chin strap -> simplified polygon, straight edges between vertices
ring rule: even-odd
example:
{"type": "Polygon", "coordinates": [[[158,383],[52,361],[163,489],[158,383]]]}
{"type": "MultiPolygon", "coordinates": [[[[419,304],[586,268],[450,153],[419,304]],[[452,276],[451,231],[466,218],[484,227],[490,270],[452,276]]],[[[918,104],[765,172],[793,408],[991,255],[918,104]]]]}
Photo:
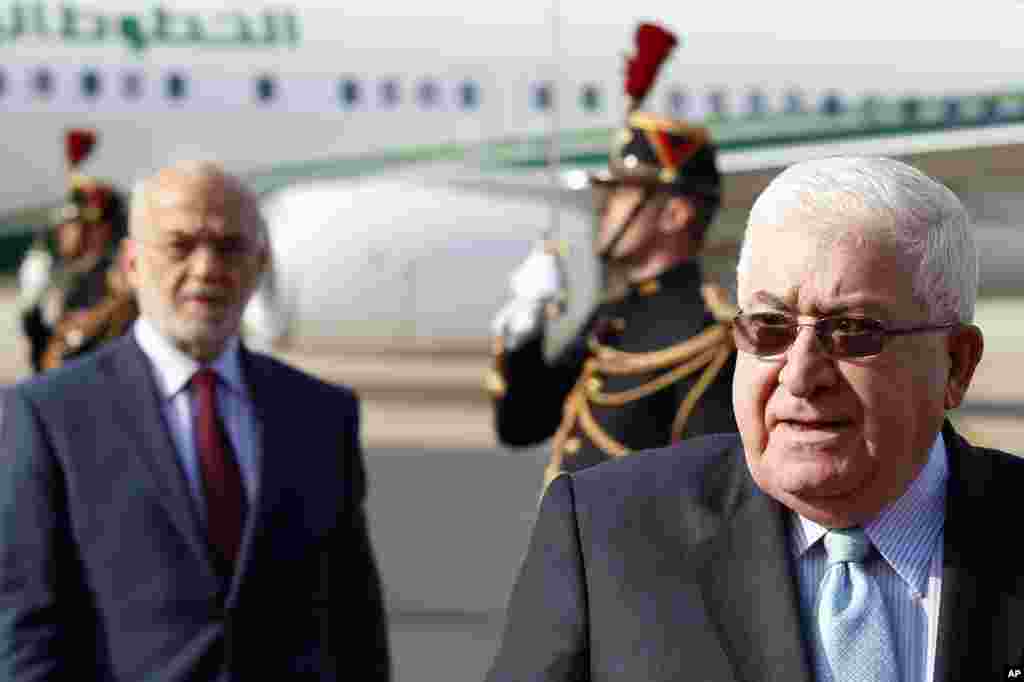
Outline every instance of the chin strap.
{"type": "Polygon", "coordinates": [[[611,255],[617,245],[622,239],[627,232],[629,227],[640,213],[650,199],[654,196],[655,192],[654,188],[646,187],[643,191],[641,198],[623,221],[617,227],[613,237],[606,247],[597,254],[601,261],[607,264],[611,259],[611,255]]]}

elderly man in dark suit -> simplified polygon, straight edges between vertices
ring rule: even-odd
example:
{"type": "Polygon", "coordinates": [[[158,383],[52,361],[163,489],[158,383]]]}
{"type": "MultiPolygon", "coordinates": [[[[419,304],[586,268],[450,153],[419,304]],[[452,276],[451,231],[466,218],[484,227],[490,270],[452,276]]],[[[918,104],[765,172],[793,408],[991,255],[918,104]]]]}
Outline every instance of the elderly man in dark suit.
{"type": "Polygon", "coordinates": [[[926,682],[1003,678],[1024,653],[1024,554],[1011,537],[993,541],[985,525],[1015,516],[1024,482],[1024,462],[1002,452],[972,447],[948,423],[945,412],[960,405],[983,351],[982,334],[972,322],[977,286],[977,258],[964,209],[951,191],[906,164],[886,159],[840,158],[800,163],[778,176],[757,200],[750,217],[738,269],[739,306],[733,330],[739,354],[732,395],[740,434],[713,435],[556,479],[544,497],[532,539],[509,603],[507,629],[489,677],[492,682],[523,680],[879,681],[926,682]]]}
{"type": "Polygon", "coordinates": [[[9,680],[76,679],[103,680],[389,679],[389,659],[380,583],[362,509],[366,486],[358,429],[358,404],[351,390],[320,381],[265,356],[249,352],[238,338],[241,314],[269,257],[267,234],[254,197],[240,181],[212,163],[183,163],[164,169],[135,188],[126,263],[142,314],[131,332],[92,355],[9,390],[0,435],[0,678],[9,680]]]}

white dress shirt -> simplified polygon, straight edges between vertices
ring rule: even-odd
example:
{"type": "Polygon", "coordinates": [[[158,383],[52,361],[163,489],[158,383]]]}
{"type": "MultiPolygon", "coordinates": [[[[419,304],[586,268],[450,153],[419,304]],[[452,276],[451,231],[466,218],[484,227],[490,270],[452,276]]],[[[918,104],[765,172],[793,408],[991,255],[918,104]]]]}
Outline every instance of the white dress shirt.
{"type": "MultiPolygon", "coordinates": [[[[933,682],[942,578],[943,532],[948,471],[947,452],[940,432],[930,451],[928,461],[906,492],[863,528],[877,551],[875,559],[866,564],[866,569],[878,583],[892,628],[901,682],[933,682]]],[[[831,680],[816,625],[815,609],[819,587],[827,566],[822,539],[828,529],[795,513],[791,527],[790,544],[796,558],[803,624],[806,632],[811,632],[814,643],[813,659],[822,682],[844,682],[831,680]]]]}
{"type": "MultiPolygon", "coordinates": [[[[144,317],[140,316],[134,325],[133,334],[151,364],[161,399],[162,414],[171,434],[183,470],[204,524],[206,507],[199,464],[194,441],[193,427],[196,399],[188,384],[192,377],[203,365],[176,347],[144,317]]],[[[216,396],[218,412],[236,454],[248,503],[252,506],[258,494],[260,457],[260,426],[254,410],[249,389],[242,374],[238,336],[232,336],[224,350],[209,366],[215,371],[218,377],[216,396]]]]}

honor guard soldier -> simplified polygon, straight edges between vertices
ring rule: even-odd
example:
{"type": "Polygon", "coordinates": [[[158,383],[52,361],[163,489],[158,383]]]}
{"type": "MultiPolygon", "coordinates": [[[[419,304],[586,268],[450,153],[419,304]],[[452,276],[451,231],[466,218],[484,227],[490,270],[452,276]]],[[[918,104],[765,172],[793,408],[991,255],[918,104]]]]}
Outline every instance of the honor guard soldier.
{"type": "Polygon", "coordinates": [[[51,249],[49,235],[41,235],[30,248],[19,269],[19,299],[23,329],[30,342],[32,370],[39,372],[59,366],[65,361],[123,333],[137,316],[135,301],[118,263],[119,244],[127,232],[127,210],[123,196],[111,185],[78,172],[79,165],[91,152],[97,139],[92,130],[75,129],[68,132],[65,138],[70,187],[67,201],[56,217],[51,249]]]}
{"type": "Polygon", "coordinates": [[[553,436],[552,455],[544,476],[545,486],[561,472],[571,472],[641,449],[656,448],[693,435],[736,431],[731,401],[731,380],[735,357],[730,327],[735,311],[721,287],[704,283],[697,257],[719,204],[720,181],[715,151],[706,129],[638,110],[639,104],[652,85],[657,70],[676,42],[673,35],[653,24],[642,24],[637,31],[637,51],[627,64],[626,92],[629,97],[627,121],[613,141],[607,171],[590,177],[596,199],[596,233],[586,250],[605,281],[601,297],[554,352],[552,334],[566,335],[558,325],[566,316],[564,302],[574,297],[565,246],[549,239],[538,246],[511,276],[512,298],[493,321],[496,355],[487,383],[494,400],[496,433],[502,443],[513,446],[533,445],[553,436]]]}

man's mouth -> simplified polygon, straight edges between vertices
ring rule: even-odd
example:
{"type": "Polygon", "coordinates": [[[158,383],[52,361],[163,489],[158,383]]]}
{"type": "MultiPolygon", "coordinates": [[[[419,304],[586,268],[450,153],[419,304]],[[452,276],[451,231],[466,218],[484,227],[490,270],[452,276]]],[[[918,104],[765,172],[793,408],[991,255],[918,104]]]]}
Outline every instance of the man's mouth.
{"type": "Polygon", "coordinates": [[[227,301],[227,297],[217,294],[210,294],[200,293],[198,294],[190,294],[184,297],[185,302],[204,307],[221,307],[225,305],[227,301]]]}
{"type": "Polygon", "coordinates": [[[851,423],[849,420],[841,419],[791,420],[780,420],[779,423],[796,430],[832,430],[846,427],[851,423]]]}
{"type": "Polygon", "coordinates": [[[853,420],[836,418],[823,418],[821,419],[785,419],[777,421],[774,428],[779,434],[787,434],[791,438],[803,441],[807,439],[816,440],[823,438],[829,439],[837,437],[847,432],[853,424],[853,420]]]}

